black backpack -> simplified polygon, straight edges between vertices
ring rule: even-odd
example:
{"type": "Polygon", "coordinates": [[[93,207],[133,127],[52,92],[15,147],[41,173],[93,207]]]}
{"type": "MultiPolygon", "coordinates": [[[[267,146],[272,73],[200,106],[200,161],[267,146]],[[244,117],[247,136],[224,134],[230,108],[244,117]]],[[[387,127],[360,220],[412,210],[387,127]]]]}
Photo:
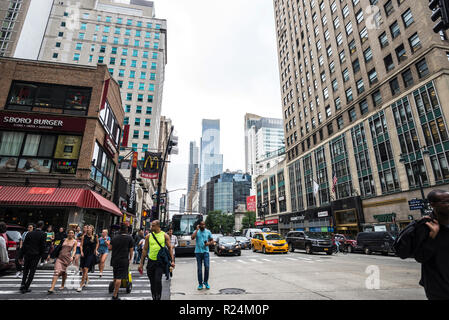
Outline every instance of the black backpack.
{"type": "Polygon", "coordinates": [[[394,242],[393,246],[396,255],[402,259],[413,258],[416,250],[420,243],[424,241],[428,238],[430,230],[425,224],[427,222],[433,221],[429,218],[424,218],[412,222],[400,232],[398,236],[394,242]]]}

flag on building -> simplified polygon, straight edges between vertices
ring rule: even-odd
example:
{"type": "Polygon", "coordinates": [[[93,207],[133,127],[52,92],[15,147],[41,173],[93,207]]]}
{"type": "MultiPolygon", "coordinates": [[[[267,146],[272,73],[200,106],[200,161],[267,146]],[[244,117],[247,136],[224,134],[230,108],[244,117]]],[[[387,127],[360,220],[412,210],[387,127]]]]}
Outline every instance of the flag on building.
{"type": "Polygon", "coordinates": [[[313,181],[313,190],[314,196],[316,196],[318,192],[319,188],[319,184],[314,180],[313,181]]]}
{"type": "Polygon", "coordinates": [[[338,181],[338,179],[334,171],[333,176],[332,187],[332,191],[335,195],[335,192],[336,194],[335,187],[338,181]]]}

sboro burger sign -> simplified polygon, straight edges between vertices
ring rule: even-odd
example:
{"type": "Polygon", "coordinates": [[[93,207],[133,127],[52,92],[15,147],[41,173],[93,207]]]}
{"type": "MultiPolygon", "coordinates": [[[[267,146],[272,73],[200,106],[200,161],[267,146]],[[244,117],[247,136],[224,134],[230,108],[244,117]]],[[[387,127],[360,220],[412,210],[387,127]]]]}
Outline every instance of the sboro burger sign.
{"type": "Polygon", "coordinates": [[[29,130],[40,130],[76,132],[83,132],[85,128],[85,124],[86,120],[84,118],[74,117],[67,117],[51,116],[39,114],[31,114],[9,113],[2,113],[0,116],[0,128],[8,129],[29,130]]]}

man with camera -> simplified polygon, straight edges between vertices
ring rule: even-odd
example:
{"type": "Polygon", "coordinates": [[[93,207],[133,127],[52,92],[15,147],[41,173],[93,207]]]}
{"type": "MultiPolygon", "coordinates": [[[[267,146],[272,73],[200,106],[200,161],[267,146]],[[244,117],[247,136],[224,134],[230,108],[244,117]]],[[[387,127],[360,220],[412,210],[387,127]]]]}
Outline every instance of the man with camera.
{"type": "Polygon", "coordinates": [[[211,289],[208,283],[210,262],[209,259],[209,245],[214,243],[211,232],[207,229],[204,221],[201,221],[194,232],[191,237],[192,240],[196,240],[195,254],[197,262],[197,266],[198,284],[199,282],[198,290],[202,290],[204,285],[207,289],[211,289]],[[204,282],[203,277],[202,269],[203,261],[205,270],[204,275],[204,282]]]}

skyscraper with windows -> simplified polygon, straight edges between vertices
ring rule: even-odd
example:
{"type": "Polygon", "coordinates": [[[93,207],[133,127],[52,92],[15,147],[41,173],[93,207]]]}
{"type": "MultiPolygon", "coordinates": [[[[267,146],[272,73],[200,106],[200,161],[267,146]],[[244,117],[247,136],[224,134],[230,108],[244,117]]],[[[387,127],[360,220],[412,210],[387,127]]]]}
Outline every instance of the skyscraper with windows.
{"type": "Polygon", "coordinates": [[[252,114],[245,114],[245,122],[244,126],[245,140],[245,166],[246,172],[250,174],[252,178],[252,192],[255,193],[255,178],[284,159],[285,155],[284,135],[283,124],[283,119],[267,118],[252,114]]]}
{"type": "Polygon", "coordinates": [[[0,37],[0,57],[13,57],[24,23],[30,4],[31,0],[7,0],[3,1],[0,1],[0,20],[1,24],[0,37]]]}
{"type": "Polygon", "coordinates": [[[202,119],[202,131],[200,157],[200,185],[202,186],[212,177],[219,174],[223,171],[223,156],[220,152],[220,120],[202,119]]]}
{"type": "MultiPolygon", "coordinates": [[[[192,184],[194,180],[194,176],[197,169],[199,169],[199,163],[198,159],[199,155],[199,149],[196,145],[196,141],[191,141],[189,147],[189,158],[188,177],[187,194],[189,193],[192,188],[192,184]]],[[[199,186],[197,186],[197,189],[199,189],[199,186]]]]}
{"type": "MultiPolygon", "coordinates": [[[[449,114],[449,77],[449,42],[446,33],[434,34],[427,0],[297,0],[274,0],[277,41],[286,151],[286,175],[290,185],[286,189],[291,208],[291,216],[284,220],[285,228],[307,228],[308,224],[298,218],[307,209],[312,228],[320,227],[320,219],[325,219],[325,211],[332,215],[332,227],[339,232],[355,233],[364,229],[398,229],[420,216],[420,211],[409,210],[408,200],[421,197],[419,181],[423,184],[425,193],[436,187],[440,188],[449,182],[449,139],[447,121],[449,114]],[[315,195],[314,180],[320,185],[315,195]]],[[[263,186],[257,188],[265,192],[263,186]]]]}
{"type": "MultiPolygon", "coordinates": [[[[119,83],[121,90],[121,98],[125,114],[124,124],[129,126],[127,148],[121,148],[121,156],[125,155],[132,149],[138,152],[141,160],[145,151],[158,149],[161,107],[165,68],[167,62],[166,41],[166,20],[155,18],[154,5],[153,1],[136,0],[122,1],[112,0],[58,1],[54,0],[38,58],[42,60],[86,65],[107,64],[111,74],[119,83]]],[[[124,129],[128,132],[128,127],[124,129]]]]}

